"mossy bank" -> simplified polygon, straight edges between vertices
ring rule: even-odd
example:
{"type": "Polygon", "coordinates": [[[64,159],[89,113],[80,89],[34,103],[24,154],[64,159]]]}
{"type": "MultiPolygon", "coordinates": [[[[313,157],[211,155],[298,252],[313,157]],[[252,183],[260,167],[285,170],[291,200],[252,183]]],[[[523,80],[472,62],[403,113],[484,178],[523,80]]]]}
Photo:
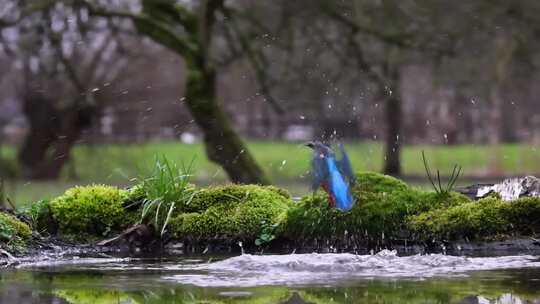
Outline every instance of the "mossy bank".
{"type": "Polygon", "coordinates": [[[211,244],[218,245],[211,248],[239,248],[238,243],[251,250],[276,249],[321,250],[331,248],[335,250],[352,251],[387,248],[405,244],[416,244],[428,247],[440,243],[467,241],[488,241],[527,237],[535,237],[540,231],[540,198],[524,198],[506,203],[495,195],[475,202],[455,192],[441,193],[427,192],[409,186],[398,179],[376,173],[366,172],[357,174],[357,181],[352,190],[356,202],[352,210],[345,213],[328,207],[327,195],[319,192],[302,197],[299,201],[293,201],[287,191],[274,187],[251,185],[227,185],[205,188],[200,188],[185,184],[181,190],[186,192],[180,201],[162,199],[159,195],[150,197],[147,185],[136,185],[128,190],[104,185],[93,185],[68,189],[65,194],[48,201],[40,201],[33,204],[19,216],[27,222],[26,224],[12,215],[0,214],[0,242],[3,248],[16,244],[19,250],[30,240],[33,230],[35,235],[50,235],[78,242],[91,242],[116,235],[123,230],[136,224],[154,226],[155,239],[161,243],[178,242],[188,246],[195,245],[202,249],[211,244]]]}

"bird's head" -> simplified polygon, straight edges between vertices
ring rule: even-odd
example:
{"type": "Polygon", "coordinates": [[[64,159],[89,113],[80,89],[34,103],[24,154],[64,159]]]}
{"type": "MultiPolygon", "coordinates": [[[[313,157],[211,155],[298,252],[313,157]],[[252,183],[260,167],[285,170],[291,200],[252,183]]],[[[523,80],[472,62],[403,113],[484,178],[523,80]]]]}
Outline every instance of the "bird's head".
{"type": "Polygon", "coordinates": [[[332,152],[331,148],[319,141],[312,141],[308,142],[304,145],[312,149],[317,153],[318,153],[322,155],[327,155],[331,153],[333,153],[332,152]]]}

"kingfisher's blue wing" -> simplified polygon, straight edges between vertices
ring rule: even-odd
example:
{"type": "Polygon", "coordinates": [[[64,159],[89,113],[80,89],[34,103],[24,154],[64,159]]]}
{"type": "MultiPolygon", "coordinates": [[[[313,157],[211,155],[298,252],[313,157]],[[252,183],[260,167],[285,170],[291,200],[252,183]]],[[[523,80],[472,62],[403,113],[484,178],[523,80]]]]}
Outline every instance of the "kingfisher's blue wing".
{"type": "Polygon", "coordinates": [[[354,184],[355,180],[355,176],[353,172],[351,164],[348,156],[344,148],[343,144],[339,144],[339,146],[341,154],[341,159],[336,161],[337,166],[342,174],[347,179],[350,184],[354,184]]]}
{"type": "Polygon", "coordinates": [[[351,194],[350,188],[348,183],[338,168],[337,163],[333,158],[327,159],[329,174],[329,179],[330,191],[332,196],[335,200],[336,208],[342,211],[348,211],[352,208],[354,204],[354,200],[351,194]]]}
{"type": "Polygon", "coordinates": [[[320,157],[322,156],[316,151],[313,153],[312,166],[312,190],[315,191],[318,189],[323,182],[327,181],[329,175],[328,170],[328,168],[324,157],[320,157]]]}

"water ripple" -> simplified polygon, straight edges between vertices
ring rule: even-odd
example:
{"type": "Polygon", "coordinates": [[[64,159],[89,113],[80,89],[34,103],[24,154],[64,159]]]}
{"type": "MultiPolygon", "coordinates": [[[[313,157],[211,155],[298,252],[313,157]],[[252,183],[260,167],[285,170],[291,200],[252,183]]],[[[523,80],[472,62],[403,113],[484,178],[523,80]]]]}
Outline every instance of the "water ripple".
{"type": "Polygon", "coordinates": [[[251,255],[247,254],[212,263],[181,266],[185,270],[196,270],[199,274],[181,274],[165,276],[163,278],[181,283],[207,287],[251,286],[268,285],[289,285],[330,284],[347,280],[367,278],[414,278],[418,279],[436,276],[461,276],[470,271],[533,267],[540,267],[540,261],[537,257],[528,255],[491,257],[474,257],[452,256],[438,254],[405,256],[399,257],[395,251],[384,250],[374,255],[330,254],[251,255]]]}

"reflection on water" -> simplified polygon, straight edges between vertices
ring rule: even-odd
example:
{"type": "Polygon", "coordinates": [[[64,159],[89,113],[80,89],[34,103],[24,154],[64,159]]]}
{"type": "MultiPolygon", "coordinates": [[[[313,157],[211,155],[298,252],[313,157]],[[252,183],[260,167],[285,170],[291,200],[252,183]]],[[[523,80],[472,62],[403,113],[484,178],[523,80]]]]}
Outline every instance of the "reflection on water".
{"type": "MultiPolygon", "coordinates": [[[[441,275],[418,277],[342,276],[340,280],[332,280],[332,274],[346,268],[350,273],[363,272],[361,268],[347,269],[348,256],[344,255],[335,262],[343,267],[317,266],[318,272],[312,271],[312,266],[304,266],[316,277],[315,284],[306,281],[300,284],[287,283],[259,286],[243,286],[227,284],[208,284],[214,287],[200,286],[189,283],[188,277],[206,275],[210,281],[214,272],[223,271],[222,281],[236,281],[248,267],[260,269],[260,265],[239,263],[239,258],[208,264],[208,257],[199,259],[149,260],[106,260],[102,263],[66,264],[47,267],[40,265],[18,269],[2,270],[0,274],[0,303],[89,303],[93,304],[110,303],[226,303],[234,304],[249,303],[285,303],[289,304],[310,303],[540,303],[540,267],[533,267],[470,272],[456,276],[441,275]],[[237,273],[227,271],[222,266],[234,264],[242,270],[237,273]],[[172,280],[175,276],[183,279],[172,280]]],[[[283,264],[277,268],[291,275],[294,264],[282,268],[283,264]]],[[[269,273],[276,271],[273,259],[265,268],[269,273]]],[[[397,258],[392,258],[395,264],[405,263],[397,258]]],[[[284,256],[284,264],[290,256],[284,256]]],[[[383,272],[386,266],[379,266],[383,272]]]]}

